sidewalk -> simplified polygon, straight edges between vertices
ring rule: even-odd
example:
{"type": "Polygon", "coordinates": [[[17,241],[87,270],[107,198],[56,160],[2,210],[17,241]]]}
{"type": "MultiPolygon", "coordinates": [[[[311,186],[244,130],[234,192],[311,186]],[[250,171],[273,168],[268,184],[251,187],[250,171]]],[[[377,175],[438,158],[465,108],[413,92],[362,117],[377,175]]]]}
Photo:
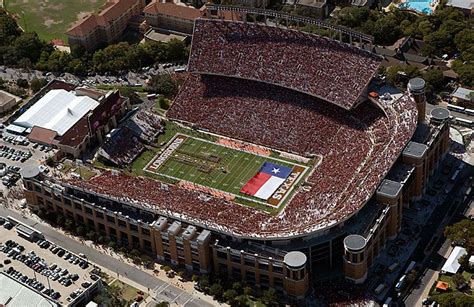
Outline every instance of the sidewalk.
{"type": "MultiPolygon", "coordinates": [[[[431,269],[428,269],[422,279],[421,286],[424,286],[423,291],[419,297],[416,303],[416,306],[422,306],[422,301],[429,296],[429,293],[432,286],[438,278],[439,276],[439,272],[431,269]]],[[[443,258],[447,258],[451,252],[453,247],[449,246],[444,252],[440,254],[443,258]]],[[[443,248],[442,246],[441,249],[443,248]]]]}
{"type": "MultiPolygon", "coordinates": [[[[56,231],[60,232],[74,240],[90,247],[101,253],[116,259],[151,275],[165,283],[176,287],[195,297],[211,306],[223,306],[226,304],[220,304],[211,297],[195,290],[194,287],[194,282],[190,281],[184,282],[180,281],[178,276],[171,278],[167,277],[166,272],[160,269],[161,265],[155,262],[154,269],[148,269],[142,266],[139,266],[135,264],[129,259],[116,252],[109,248],[105,248],[100,245],[96,245],[91,241],[84,240],[67,233],[57,228],[56,231]]],[[[147,288],[140,284],[131,280],[126,275],[121,275],[108,268],[93,263],[112,278],[117,279],[149,294],[149,296],[144,301],[140,303],[140,306],[146,306],[155,300],[159,293],[158,290],[164,291],[164,288],[157,288],[153,289],[147,288]]],[[[173,302],[177,298],[169,297],[172,306],[182,306],[177,302],[173,302]]]]}

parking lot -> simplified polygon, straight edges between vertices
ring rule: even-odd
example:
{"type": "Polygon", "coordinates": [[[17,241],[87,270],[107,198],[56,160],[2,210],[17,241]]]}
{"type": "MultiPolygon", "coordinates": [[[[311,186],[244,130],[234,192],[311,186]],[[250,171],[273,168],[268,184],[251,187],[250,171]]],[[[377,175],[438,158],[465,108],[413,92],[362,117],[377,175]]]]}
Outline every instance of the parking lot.
{"type": "Polygon", "coordinates": [[[22,283],[43,293],[43,295],[56,300],[60,303],[67,305],[79,296],[85,291],[94,287],[96,282],[99,278],[95,275],[91,273],[94,268],[90,265],[84,255],[75,255],[60,247],[43,240],[35,242],[31,242],[17,234],[16,228],[8,229],[4,227],[10,223],[4,218],[0,218],[0,257],[0,267],[4,272],[22,283]]]}
{"type": "MultiPolygon", "coordinates": [[[[19,178],[18,174],[21,168],[28,165],[39,165],[55,153],[55,150],[49,147],[33,143],[26,140],[22,140],[13,135],[4,132],[0,139],[0,175],[2,178],[2,184],[8,187],[14,185],[19,178]]],[[[43,170],[47,170],[46,169],[43,165],[43,170]]]]}

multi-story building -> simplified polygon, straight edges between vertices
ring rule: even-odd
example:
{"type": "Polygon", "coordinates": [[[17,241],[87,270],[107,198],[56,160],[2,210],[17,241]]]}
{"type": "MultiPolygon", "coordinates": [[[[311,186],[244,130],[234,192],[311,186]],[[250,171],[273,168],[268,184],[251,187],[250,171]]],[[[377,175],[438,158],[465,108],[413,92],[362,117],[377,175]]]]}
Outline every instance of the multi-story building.
{"type": "Polygon", "coordinates": [[[375,221],[368,226],[365,230],[358,233],[349,235],[344,238],[344,261],[343,270],[346,278],[360,284],[365,281],[368,269],[387,241],[395,238],[400,231],[404,207],[409,207],[411,202],[420,198],[423,194],[429,179],[445,156],[449,148],[449,111],[443,108],[437,108],[432,111],[428,120],[426,116],[425,81],[419,78],[409,80],[408,90],[417,104],[418,114],[418,125],[412,140],[408,143],[389,174],[382,182],[376,192],[376,201],[381,207],[381,211],[375,221]]]}
{"type": "Polygon", "coordinates": [[[117,42],[122,35],[132,17],[141,14],[145,5],[145,0],[110,0],[103,6],[102,11],[98,14],[93,14],[88,16],[81,20],[69,29],[66,33],[68,40],[70,46],[79,45],[90,51],[102,46],[117,42]]]}
{"type": "Polygon", "coordinates": [[[189,7],[172,3],[166,3],[155,1],[146,6],[143,12],[145,16],[147,24],[156,29],[160,29],[178,32],[188,34],[192,34],[195,19],[203,16],[203,10],[200,10],[193,7],[189,7]]]}

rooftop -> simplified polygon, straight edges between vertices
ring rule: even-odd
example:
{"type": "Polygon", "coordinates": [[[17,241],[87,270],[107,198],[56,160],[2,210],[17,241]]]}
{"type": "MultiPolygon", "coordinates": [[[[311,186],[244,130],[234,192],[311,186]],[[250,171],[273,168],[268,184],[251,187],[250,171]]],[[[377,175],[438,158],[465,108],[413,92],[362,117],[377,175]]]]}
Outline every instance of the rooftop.
{"type": "MultiPolygon", "coordinates": [[[[473,101],[474,99],[474,90],[469,89],[461,87],[459,87],[450,95],[453,97],[468,101],[473,101]]],[[[473,4],[474,2],[474,1],[472,2],[473,4]]]]}
{"type": "Polygon", "coordinates": [[[424,144],[411,141],[410,141],[403,151],[403,155],[415,158],[420,158],[425,154],[428,149],[428,146],[424,144]]]}
{"type": "Polygon", "coordinates": [[[357,251],[363,249],[367,243],[365,238],[363,236],[355,234],[350,234],[352,235],[348,235],[344,240],[344,244],[346,248],[350,250],[357,251]]]}
{"type": "Polygon", "coordinates": [[[0,106],[2,106],[8,103],[13,99],[17,102],[21,100],[21,98],[7,92],[2,90],[0,90],[0,106]]]}
{"type": "Polygon", "coordinates": [[[383,180],[379,187],[377,191],[378,194],[389,197],[396,197],[400,192],[402,188],[402,184],[398,182],[386,179],[384,180],[383,180]]]}
{"type": "Polygon", "coordinates": [[[297,4],[307,6],[319,8],[323,7],[326,3],[328,1],[324,0],[299,0],[297,3],[297,4]]]}
{"type": "Polygon", "coordinates": [[[168,2],[165,3],[159,2],[155,0],[155,1],[146,6],[143,11],[145,14],[164,15],[171,16],[176,18],[189,20],[192,21],[202,16],[202,14],[200,10],[193,7],[189,7],[168,2]]]}
{"type": "Polygon", "coordinates": [[[305,254],[301,252],[297,251],[293,251],[288,253],[284,256],[284,263],[290,267],[294,268],[298,268],[303,266],[306,264],[307,258],[305,254]]]}
{"type": "Polygon", "coordinates": [[[448,0],[447,4],[445,5],[450,6],[457,8],[465,9],[468,10],[474,8],[474,1],[472,0],[448,0]]]}
{"type": "Polygon", "coordinates": [[[51,145],[53,142],[57,134],[55,131],[49,129],[36,126],[34,126],[28,136],[29,141],[38,142],[44,144],[51,145]]]}
{"type": "Polygon", "coordinates": [[[27,128],[32,128],[36,126],[54,131],[60,136],[65,133],[86,114],[90,111],[96,108],[99,104],[98,102],[86,96],[77,96],[73,93],[61,89],[57,90],[56,89],[50,91],[32,106],[17,119],[14,122],[15,125],[21,126],[27,128]]]}
{"type": "Polygon", "coordinates": [[[89,15],[79,21],[70,28],[66,33],[67,35],[74,36],[83,36],[88,34],[94,29],[99,26],[104,27],[109,23],[117,19],[140,0],[110,0],[102,7],[102,11],[97,15],[95,14],[89,15]]]}
{"type": "Polygon", "coordinates": [[[0,272],[0,306],[26,306],[45,307],[58,306],[58,304],[52,300],[33,290],[25,285],[22,284],[6,275],[2,272],[0,272]]]}
{"type": "Polygon", "coordinates": [[[168,32],[163,31],[159,31],[152,29],[151,29],[145,33],[145,38],[148,39],[155,41],[167,42],[171,40],[172,39],[177,39],[183,41],[186,39],[186,36],[168,32]]]}
{"type": "Polygon", "coordinates": [[[439,121],[441,121],[445,120],[449,118],[450,114],[449,110],[445,109],[446,108],[438,107],[440,108],[436,108],[431,111],[431,117],[439,121]]]}

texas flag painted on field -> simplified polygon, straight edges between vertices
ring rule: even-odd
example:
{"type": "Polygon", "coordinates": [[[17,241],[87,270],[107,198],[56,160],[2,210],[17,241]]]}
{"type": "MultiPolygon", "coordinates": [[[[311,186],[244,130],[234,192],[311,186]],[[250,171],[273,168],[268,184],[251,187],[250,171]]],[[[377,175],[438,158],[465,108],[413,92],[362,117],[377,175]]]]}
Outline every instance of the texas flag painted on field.
{"type": "Polygon", "coordinates": [[[267,200],[281,185],[291,173],[292,169],[288,167],[278,165],[269,162],[265,162],[262,166],[258,173],[251,178],[240,191],[241,192],[262,199],[267,200]]]}

